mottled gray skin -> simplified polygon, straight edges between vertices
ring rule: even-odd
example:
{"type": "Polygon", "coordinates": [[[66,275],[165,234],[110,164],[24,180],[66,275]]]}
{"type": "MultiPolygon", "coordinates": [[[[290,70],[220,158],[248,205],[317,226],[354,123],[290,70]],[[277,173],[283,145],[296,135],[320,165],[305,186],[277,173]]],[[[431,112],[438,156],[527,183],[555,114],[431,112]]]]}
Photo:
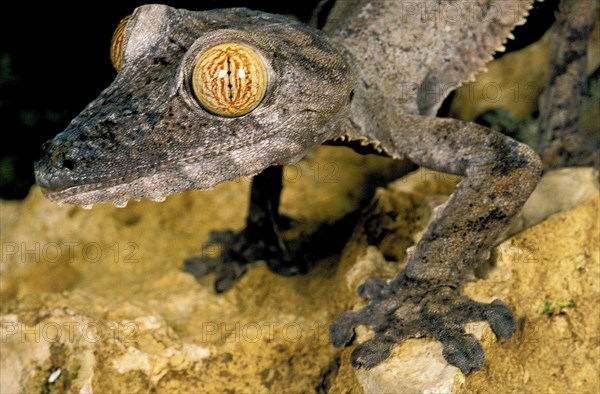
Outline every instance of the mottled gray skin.
{"type": "Polygon", "coordinates": [[[124,67],[113,84],[48,145],[46,156],[35,165],[38,181],[52,200],[85,205],[108,200],[120,205],[132,198],[156,198],[188,188],[208,188],[233,177],[257,173],[266,167],[299,159],[312,146],[337,137],[363,141],[396,158],[409,158],[419,165],[466,176],[448,202],[441,207],[419,243],[410,250],[406,269],[389,282],[369,278],[359,289],[359,294],[372,302],[359,311],[345,313],[331,325],[331,338],[336,347],[350,342],[356,325],[371,325],[376,335],[353,350],[353,365],[370,368],[386,358],[395,344],[405,338],[431,336],[443,342],[445,358],[466,373],[482,368],[485,353],[474,336],[464,332],[464,322],[486,320],[500,337],[509,338],[516,329],[511,311],[499,299],[490,304],[477,303],[460,294],[461,283],[472,276],[474,267],[488,259],[492,247],[534,188],[541,172],[539,159],[531,149],[507,137],[472,123],[432,117],[447,93],[479,71],[523,19],[533,0],[381,1],[347,0],[336,3],[325,28],[326,34],[281,17],[239,9],[194,13],[156,5],[137,8],[126,32],[124,67]],[[244,117],[224,119],[206,113],[190,95],[189,73],[194,58],[205,48],[222,40],[241,40],[259,49],[272,69],[269,97],[254,111],[244,117]],[[450,19],[447,7],[458,7],[459,15],[450,19]],[[422,15],[415,14],[414,5],[431,11],[422,15]]]}
{"type": "Polygon", "coordinates": [[[542,158],[545,169],[570,166],[591,166],[600,167],[600,147],[597,142],[598,138],[591,141],[578,131],[578,121],[587,82],[587,55],[588,37],[593,27],[596,14],[597,0],[561,0],[559,7],[559,11],[551,40],[550,74],[547,80],[545,92],[540,101],[540,120],[538,124],[537,149],[542,158]]]}
{"type": "Polygon", "coordinates": [[[345,113],[354,81],[352,71],[324,34],[285,17],[242,9],[217,10],[209,12],[193,12],[160,5],[148,5],[135,10],[125,33],[123,65],[115,81],[56,137],[48,143],[46,156],[36,163],[36,178],[41,187],[51,189],[46,197],[59,202],[86,205],[108,201],[121,205],[132,199],[147,197],[160,200],[170,194],[192,188],[209,189],[221,182],[245,175],[253,175],[272,165],[297,161],[313,146],[336,137],[339,129],[335,124],[345,113]],[[267,95],[259,107],[242,118],[227,118],[214,115],[203,109],[192,94],[189,81],[195,59],[205,50],[219,42],[241,42],[256,48],[269,66],[269,85],[267,95]]]}

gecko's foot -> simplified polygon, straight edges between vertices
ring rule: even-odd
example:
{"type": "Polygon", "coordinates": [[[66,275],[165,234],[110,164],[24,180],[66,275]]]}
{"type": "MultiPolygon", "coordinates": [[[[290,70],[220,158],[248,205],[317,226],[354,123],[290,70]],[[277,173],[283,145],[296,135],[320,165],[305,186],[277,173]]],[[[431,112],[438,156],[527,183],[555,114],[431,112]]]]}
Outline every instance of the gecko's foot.
{"type": "Polygon", "coordinates": [[[265,239],[256,234],[249,234],[244,230],[239,232],[225,231],[211,232],[209,242],[205,243],[203,254],[186,259],[184,263],[184,270],[198,278],[211,273],[216,273],[215,290],[221,292],[228,290],[241,278],[250,266],[264,261],[273,272],[287,276],[307,273],[308,265],[303,256],[290,253],[281,241],[265,239]]]}
{"type": "MultiPolygon", "coordinates": [[[[298,275],[307,273],[313,262],[332,255],[340,251],[350,235],[358,216],[358,212],[353,212],[332,224],[323,224],[313,233],[309,235],[304,234],[298,238],[284,241],[282,237],[271,232],[263,233],[246,229],[239,232],[225,231],[211,232],[209,242],[204,244],[202,255],[186,259],[184,263],[184,271],[190,273],[198,278],[211,273],[216,273],[215,290],[221,292],[228,290],[242,277],[249,267],[260,262],[265,262],[271,271],[284,276],[298,275]]],[[[279,228],[283,230],[296,224],[293,220],[284,218],[279,228]]]]}
{"type": "Polygon", "coordinates": [[[483,348],[474,335],[466,333],[464,329],[465,323],[476,321],[487,321],[497,336],[506,339],[510,338],[517,328],[511,311],[502,301],[496,300],[489,304],[480,303],[460,294],[457,289],[449,287],[435,287],[425,284],[420,284],[401,276],[389,283],[379,280],[370,278],[358,288],[358,292],[361,297],[371,301],[368,305],[355,312],[348,311],[341,315],[331,326],[330,335],[333,344],[338,347],[348,343],[354,338],[354,328],[360,325],[369,325],[375,333],[374,337],[357,346],[352,353],[351,359],[354,367],[372,368],[387,358],[396,344],[410,337],[432,337],[443,343],[443,355],[447,362],[457,367],[465,374],[482,368],[485,356],[483,348]]]}

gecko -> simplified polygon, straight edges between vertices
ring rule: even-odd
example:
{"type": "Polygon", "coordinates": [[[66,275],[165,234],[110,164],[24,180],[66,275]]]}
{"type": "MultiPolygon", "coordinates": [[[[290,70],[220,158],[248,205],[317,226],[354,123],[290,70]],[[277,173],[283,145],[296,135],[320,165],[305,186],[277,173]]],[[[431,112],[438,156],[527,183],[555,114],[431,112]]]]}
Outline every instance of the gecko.
{"type": "Polygon", "coordinates": [[[196,12],[156,4],[140,6],[119,25],[112,42],[111,57],[118,74],[113,82],[53,139],[45,143],[43,157],[35,163],[35,176],[45,196],[54,202],[89,206],[109,201],[120,207],[140,198],[162,201],[168,195],[190,189],[210,189],[219,183],[242,176],[254,176],[246,228],[238,234],[229,257],[240,266],[261,259],[274,271],[284,274],[302,273],[302,262],[290,255],[278,232],[284,221],[278,212],[282,165],[297,162],[314,146],[331,141],[350,142],[396,159],[411,159],[415,164],[464,177],[448,201],[435,210],[434,218],[416,245],[408,249],[406,266],[391,280],[368,278],[356,291],[368,303],[361,309],[343,313],[330,325],[330,339],[337,348],[352,343],[357,325],[371,326],[373,337],[355,347],[350,358],[355,367],[372,368],[387,358],[395,344],[412,337],[431,337],[441,342],[445,359],[466,374],[482,368],[485,356],[480,342],[463,328],[470,321],[487,321],[498,337],[508,339],[517,330],[510,308],[501,300],[479,303],[461,294],[461,284],[473,277],[473,269],[490,258],[490,250],[532,192],[541,174],[541,160],[530,147],[478,124],[434,116],[451,90],[474,77],[503,45],[516,25],[522,24],[534,0],[336,0],[321,30],[283,16],[240,8],[196,12]]]}

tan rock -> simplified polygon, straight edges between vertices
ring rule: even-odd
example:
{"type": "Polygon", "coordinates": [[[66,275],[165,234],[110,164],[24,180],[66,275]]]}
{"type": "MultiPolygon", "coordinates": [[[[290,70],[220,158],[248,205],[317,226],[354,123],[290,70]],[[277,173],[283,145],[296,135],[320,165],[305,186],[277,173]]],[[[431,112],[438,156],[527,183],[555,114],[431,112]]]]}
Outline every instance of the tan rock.
{"type": "Polygon", "coordinates": [[[599,177],[598,170],[592,168],[582,167],[580,168],[566,168],[550,171],[545,174],[528,200],[520,213],[508,230],[506,237],[510,236],[541,222],[554,214],[572,209],[591,198],[598,193],[599,187],[598,181],[599,177]]]}
{"type": "MultiPolygon", "coordinates": [[[[494,265],[479,271],[486,278],[466,284],[465,293],[480,302],[490,302],[497,298],[504,299],[513,310],[520,328],[511,340],[499,342],[485,322],[474,322],[466,329],[482,340],[487,357],[484,369],[465,378],[461,372],[444,361],[439,343],[427,339],[406,341],[396,347],[389,359],[370,370],[354,370],[349,363],[350,348],[340,367],[341,371],[352,370],[360,387],[367,393],[447,393],[491,391],[526,392],[546,392],[557,387],[556,392],[592,392],[599,383],[597,363],[586,361],[594,359],[600,349],[598,342],[600,285],[598,214],[599,195],[595,179],[598,173],[590,169],[565,169],[549,175],[532,199],[540,203],[546,195],[546,201],[537,206],[543,214],[533,214],[533,206],[522,220],[527,223],[542,222],[536,226],[500,244],[497,249],[497,259],[494,265]],[[560,197],[559,191],[572,182],[578,186],[572,188],[575,199],[560,197]],[[592,173],[594,180],[579,185],[578,180],[586,179],[592,173]],[[574,200],[579,204],[574,210],[568,210],[574,200]],[[494,383],[490,386],[490,376],[494,376],[494,383]],[[550,214],[567,210],[554,216],[550,214]]],[[[439,200],[423,194],[423,190],[439,193],[451,193],[457,178],[434,174],[421,170],[393,183],[389,189],[378,191],[377,207],[370,210],[383,216],[389,208],[389,196],[404,192],[403,201],[411,201],[415,206],[402,208],[421,212],[434,209],[430,201],[439,200]]],[[[380,258],[369,249],[356,259],[362,267],[378,266],[380,258]]],[[[347,279],[356,282],[356,267],[342,260],[340,270],[347,269],[347,279]]],[[[367,329],[359,329],[356,342],[362,342],[372,336],[367,329]]],[[[391,230],[387,236],[391,239],[406,239],[406,233],[391,230]]],[[[420,231],[414,231],[414,240],[419,239],[420,231]]],[[[431,217],[430,213],[419,215],[423,218],[431,217]]],[[[357,305],[362,303],[355,297],[357,305]]]]}
{"type": "MultiPolygon", "coordinates": [[[[143,201],[119,210],[109,204],[98,205],[90,211],[71,206],[59,207],[43,198],[36,187],[21,205],[2,203],[1,207],[11,211],[14,219],[2,226],[2,256],[0,287],[2,315],[1,392],[21,391],[80,392],[210,392],[228,390],[255,392],[307,391],[319,386],[335,365],[335,351],[328,341],[328,326],[331,314],[339,312],[340,301],[329,293],[335,260],[324,263],[305,277],[285,278],[274,275],[263,266],[254,267],[231,292],[217,296],[212,289],[213,277],[204,278],[200,283],[182,271],[183,259],[215,246],[203,244],[210,230],[242,228],[250,183],[246,179],[222,184],[210,192],[192,191],[171,197],[161,204],[143,201]],[[54,340],[44,332],[53,328],[74,333],[54,340]]],[[[286,187],[282,199],[284,212],[309,224],[334,220],[357,208],[360,201],[368,201],[374,185],[386,183],[402,174],[406,165],[383,158],[359,156],[347,149],[323,147],[297,165],[286,169],[286,187]]]]}
{"type": "MultiPolygon", "coordinates": [[[[12,224],[2,227],[2,262],[0,269],[1,318],[0,392],[208,392],[352,392],[408,389],[439,391],[476,389],[487,383],[480,377],[490,375],[495,385],[519,391],[549,387],[586,389],[599,382],[589,357],[597,350],[597,333],[598,265],[597,197],[568,212],[562,213],[504,243],[497,265],[487,271],[487,279],[475,282],[466,289],[484,300],[497,297],[506,299],[524,323],[525,332],[501,344],[480,325],[471,329],[482,333],[488,358],[484,371],[464,377],[444,362],[436,342],[429,340],[411,340],[397,347],[391,360],[368,372],[349,367],[349,349],[333,349],[328,338],[329,323],[343,311],[361,305],[354,288],[367,276],[391,277],[400,269],[406,246],[415,241],[435,206],[443,202],[458,178],[420,171],[377,192],[377,204],[372,204],[365,213],[389,237],[383,249],[368,247],[361,223],[339,258],[327,259],[303,277],[279,277],[262,266],[253,267],[228,293],[215,295],[210,275],[199,282],[181,270],[184,257],[200,253],[210,230],[242,227],[249,183],[244,181],[226,183],[209,192],[190,192],[174,196],[161,204],[144,201],[120,210],[105,204],[88,211],[73,207],[60,208],[44,199],[36,188],[17,210],[12,224]],[[377,214],[383,209],[398,212],[396,222],[377,214]],[[543,313],[543,301],[551,302],[551,313],[543,313]],[[558,308],[572,298],[576,306],[558,308]]],[[[298,165],[304,175],[288,179],[282,200],[285,213],[310,223],[335,220],[370,198],[374,178],[382,185],[398,176],[403,168],[381,158],[357,156],[344,149],[322,148],[298,165]],[[322,171],[327,163],[338,169],[335,182],[325,182],[322,171]]],[[[368,328],[359,329],[358,338],[369,337],[368,328]]]]}

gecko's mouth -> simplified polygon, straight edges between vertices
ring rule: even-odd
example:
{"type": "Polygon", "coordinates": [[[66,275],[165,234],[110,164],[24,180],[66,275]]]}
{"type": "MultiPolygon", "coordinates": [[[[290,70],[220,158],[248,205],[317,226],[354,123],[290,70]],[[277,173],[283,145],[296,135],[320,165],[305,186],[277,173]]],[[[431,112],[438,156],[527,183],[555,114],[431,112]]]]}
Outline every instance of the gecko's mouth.
{"type": "Polygon", "coordinates": [[[35,173],[36,177],[36,183],[38,184],[43,195],[52,201],[61,202],[61,196],[65,195],[69,195],[77,193],[76,189],[80,186],[74,183],[60,181],[63,184],[59,184],[59,181],[54,179],[47,179],[36,169],[35,173]]]}
{"type": "Polygon", "coordinates": [[[68,187],[56,188],[50,188],[40,187],[41,191],[44,196],[50,196],[54,194],[62,192],[70,188],[72,186],[66,186],[68,187]]]}
{"type": "MultiPolygon", "coordinates": [[[[298,161],[304,154],[292,156],[293,160],[287,156],[275,155],[264,148],[257,153],[252,145],[241,145],[223,154],[210,157],[199,155],[138,168],[133,171],[101,177],[89,177],[81,176],[77,178],[63,171],[59,172],[51,166],[47,156],[35,164],[36,179],[45,197],[59,204],[73,204],[88,208],[97,203],[111,202],[118,207],[125,207],[129,201],[145,198],[155,201],[164,201],[168,195],[191,189],[205,190],[214,188],[220,182],[242,176],[253,176],[272,165],[298,161]],[[252,153],[255,159],[251,162],[244,160],[240,161],[237,157],[249,157],[252,153]]],[[[275,136],[275,145],[290,147],[291,142],[283,136],[275,136]]],[[[296,142],[293,152],[303,152],[307,149],[303,143],[296,142]]]]}
{"type": "Polygon", "coordinates": [[[160,174],[155,173],[135,178],[127,178],[121,177],[103,180],[99,182],[75,185],[68,185],[61,187],[44,187],[43,182],[39,182],[44,196],[60,205],[67,204],[72,204],[79,205],[87,209],[91,208],[93,204],[100,203],[111,202],[118,207],[125,207],[130,200],[135,200],[139,201],[142,198],[147,198],[154,201],[164,201],[169,194],[175,193],[183,190],[182,185],[169,182],[169,174],[164,173],[160,174]]]}
{"type": "Polygon", "coordinates": [[[164,168],[158,171],[158,167],[148,168],[135,174],[119,174],[114,176],[89,180],[85,182],[77,182],[77,180],[53,176],[51,172],[44,171],[42,162],[37,162],[36,167],[36,174],[37,182],[40,186],[42,193],[45,197],[59,204],[74,204],[89,208],[95,203],[111,202],[118,207],[123,207],[131,200],[139,200],[144,197],[156,201],[163,201],[170,194],[182,191],[183,187],[190,187],[190,182],[176,184],[170,179],[178,177],[164,168]]]}

